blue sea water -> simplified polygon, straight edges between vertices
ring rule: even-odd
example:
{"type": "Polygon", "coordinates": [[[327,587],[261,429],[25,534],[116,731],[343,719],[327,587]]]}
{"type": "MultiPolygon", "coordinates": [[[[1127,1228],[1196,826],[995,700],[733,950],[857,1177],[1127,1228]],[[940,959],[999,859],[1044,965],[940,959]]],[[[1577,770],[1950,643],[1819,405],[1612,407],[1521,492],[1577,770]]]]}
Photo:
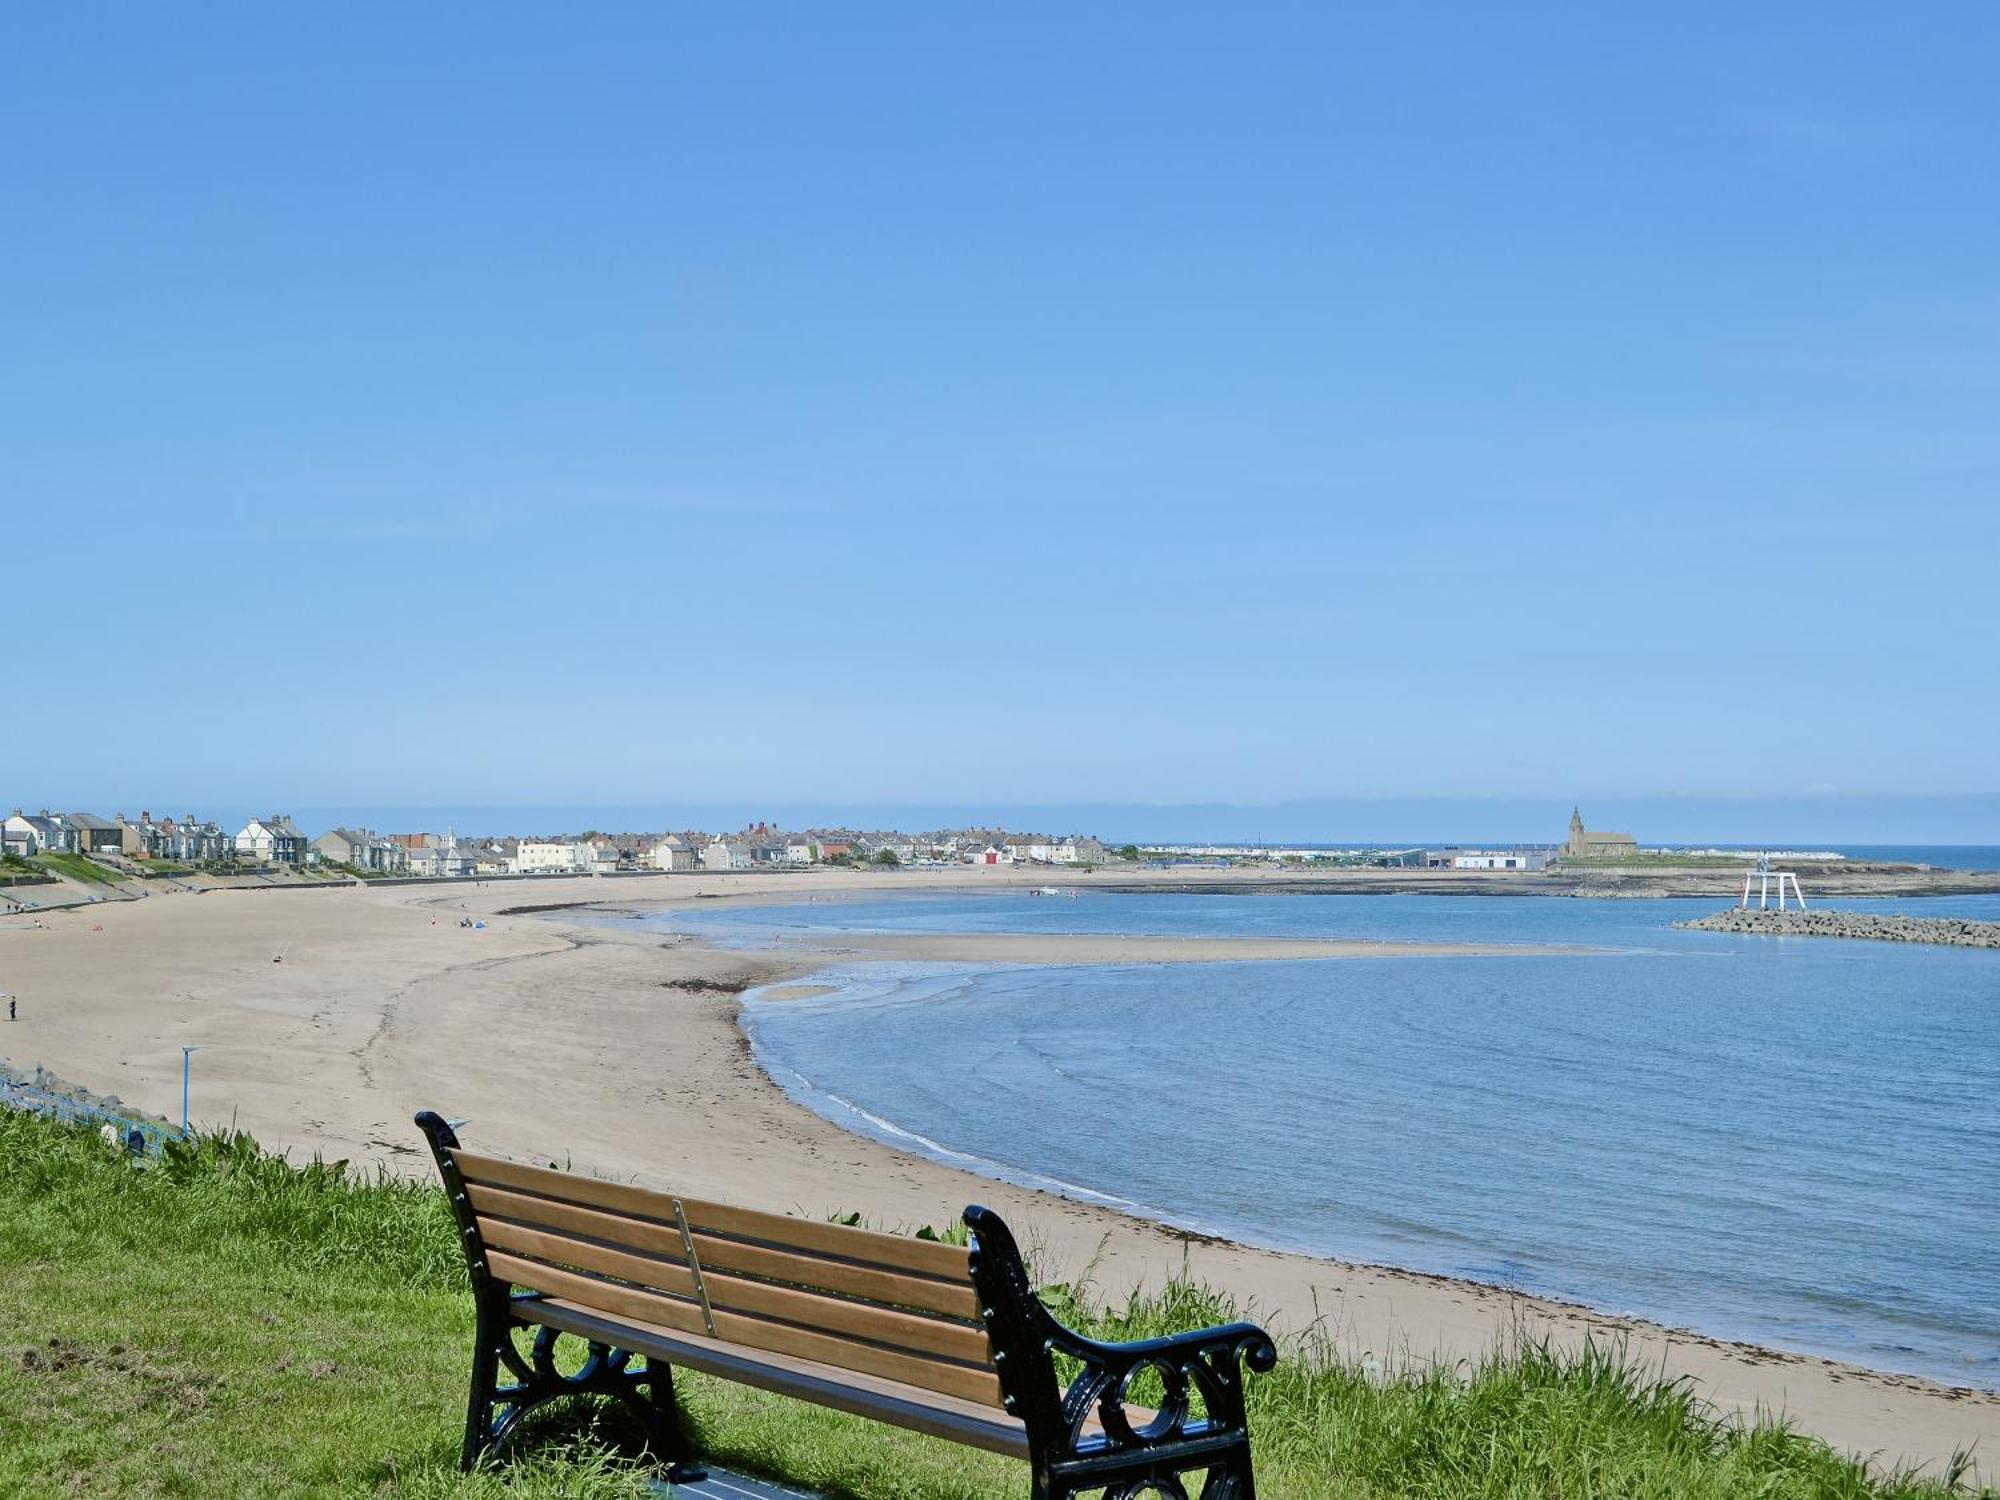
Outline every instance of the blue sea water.
{"type": "MultiPolygon", "coordinates": [[[[996,1176],[1034,1183],[1254,1243],[1512,1285],[1708,1332],[1991,1388],[2000,1381],[2000,952],[1673,931],[1671,922],[1715,910],[1717,902],[1406,896],[1082,894],[1072,899],[984,893],[709,910],[659,919],[732,941],[763,944],[806,932],[1075,932],[1584,944],[1591,954],[1069,967],[867,963],[828,970],[824,997],[746,1005],[746,1028],[772,1077],[797,1098],[842,1125],[996,1176]]],[[[1826,903],[1831,906],[2000,919],[2000,896],[1826,903]]]]}

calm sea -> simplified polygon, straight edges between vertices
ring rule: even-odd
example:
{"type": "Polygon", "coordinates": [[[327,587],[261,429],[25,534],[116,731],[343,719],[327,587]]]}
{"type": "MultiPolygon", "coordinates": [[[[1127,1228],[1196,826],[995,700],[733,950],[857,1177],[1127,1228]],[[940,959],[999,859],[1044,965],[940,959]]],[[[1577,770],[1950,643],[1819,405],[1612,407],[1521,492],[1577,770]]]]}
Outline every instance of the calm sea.
{"type": "MultiPolygon", "coordinates": [[[[748,1003],[745,1021],[764,1066],[797,1099],[846,1127],[977,1170],[1269,1246],[1497,1282],[1708,1332],[1994,1388],[2000,1378],[2000,952],[1674,932],[1671,922],[1717,909],[1715,901],[1083,893],[1070,899],[1001,892],[678,913],[654,919],[753,944],[807,931],[1142,933],[1587,944],[1593,955],[1065,967],[868,964],[817,976],[838,988],[817,1000],[748,1003]]],[[[2000,896],[1827,903],[1851,908],[2000,918],[2000,896]]]]}

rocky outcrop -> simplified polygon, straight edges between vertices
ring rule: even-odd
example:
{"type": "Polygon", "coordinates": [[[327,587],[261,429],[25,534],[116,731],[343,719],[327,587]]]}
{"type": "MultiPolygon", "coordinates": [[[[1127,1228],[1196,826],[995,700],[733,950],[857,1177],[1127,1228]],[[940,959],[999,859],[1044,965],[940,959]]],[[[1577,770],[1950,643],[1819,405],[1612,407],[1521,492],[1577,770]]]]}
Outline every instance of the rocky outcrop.
{"type": "Polygon", "coordinates": [[[1751,909],[1729,909],[1703,918],[1674,924],[1678,928],[1763,935],[1813,936],[2000,949],[2000,922],[1938,917],[1915,917],[1820,910],[1751,909]]]}

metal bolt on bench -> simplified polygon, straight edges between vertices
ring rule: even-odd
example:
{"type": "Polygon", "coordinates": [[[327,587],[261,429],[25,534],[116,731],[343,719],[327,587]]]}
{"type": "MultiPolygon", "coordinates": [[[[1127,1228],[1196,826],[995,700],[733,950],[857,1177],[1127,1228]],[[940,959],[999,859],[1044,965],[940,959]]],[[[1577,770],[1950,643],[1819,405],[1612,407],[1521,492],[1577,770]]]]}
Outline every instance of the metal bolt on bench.
{"type": "Polygon", "coordinates": [[[472,1154],[436,1112],[418,1114],[458,1223],[476,1304],[475,1348],[462,1465],[503,1452],[523,1417],[546,1402],[579,1393],[611,1396],[633,1409],[670,1478],[690,1483],[701,1473],[677,1414],[670,1372],[675,1365],[1029,1461],[1032,1500],[1057,1500],[1102,1491],[1103,1500],[1255,1500],[1241,1367],[1270,1371],[1277,1351],[1264,1331],[1247,1322],[1126,1344],[1091,1340],[1061,1325],[1038,1300],[1013,1237],[996,1214],[967,1207],[968,1248],[700,1201],[472,1154]],[[1157,1373],[1166,1396],[1157,1411],[1128,1405],[1127,1390],[1148,1370],[1157,1373]],[[560,1373],[554,1348],[565,1334],[585,1341],[588,1357],[573,1375],[560,1373]],[[1057,1355],[1082,1366],[1066,1387],[1057,1376],[1057,1355]],[[515,1334],[536,1330],[525,1355],[515,1334]]]}

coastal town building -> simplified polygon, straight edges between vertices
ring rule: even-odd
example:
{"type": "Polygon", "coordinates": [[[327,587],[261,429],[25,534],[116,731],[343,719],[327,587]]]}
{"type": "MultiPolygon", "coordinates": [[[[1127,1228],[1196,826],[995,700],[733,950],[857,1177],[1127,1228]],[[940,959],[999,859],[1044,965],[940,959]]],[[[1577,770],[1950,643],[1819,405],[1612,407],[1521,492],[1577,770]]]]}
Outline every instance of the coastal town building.
{"type": "Polygon", "coordinates": [[[287,815],[274,815],[250,821],[235,837],[234,846],[237,857],[262,863],[297,866],[305,863],[310,845],[305,835],[287,815]]]}
{"type": "Polygon", "coordinates": [[[1586,829],[1579,810],[1573,808],[1567,839],[1562,851],[1567,858],[1612,858],[1636,855],[1638,851],[1636,841],[1630,834],[1586,829]]]}
{"type": "Polygon", "coordinates": [[[1425,868],[1471,870],[1517,870],[1540,871],[1547,869],[1551,851],[1545,848],[1516,848],[1500,850],[1475,848],[1448,847],[1425,852],[1424,864],[1425,868]]]}
{"type": "Polygon", "coordinates": [[[118,822],[87,813],[65,813],[57,815],[59,824],[70,833],[70,852],[89,854],[106,853],[121,854],[123,837],[118,822]]]}
{"type": "Polygon", "coordinates": [[[678,835],[668,833],[655,842],[647,852],[644,862],[652,868],[662,871],[687,870],[694,868],[695,862],[694,853],[678,835]]]}
{"type": "Polygon", "coordinates": [[[4,852],[23,858],[45,853],[68,852],[64,834],[58,821],[45,810],[40,814],[30,816],[17,807],[4,823],[4,852]]]}
{"type": "Polygon", "coordinates": [[[120,818],[124,853],[133,859],[158,860],[191,864],[215,864],[233,860],[235,853],[234,838],[213,821],[198,820],[191,814],[180,820],[169,818],[154,820],[148,812],[143,811],[136,825],[120,818]]]}
{"type": "Polygon", "coordinates": [[[474,874],[481,876],[506,874],[512,872],[518,851],[518,841],[512,838],[491,838],[475,843],[471,851],[474,864],[474,874]]]}
{"type": "Polygon", "coordinates": [[[412,877],[447,878],[468,876],[474,873],[474,861],[470,853],[462,850],[455,835],[448,830],[444,835],[425,833],[390,835],[389,842],[403,851],[408,872],[412,877]]]}
{"type": "Polygon", "coordinates": [[[708,870],[748,869],[753,863],[751,845],[717,835],[701,851],[701,867],[708,870]]]}
{"type": "Polygon", "coordinates": [[[376,837],[365,830],[335,828],[313,839],[313,847],[323,862],[363,869],[379,868],[373,862],[376,837]]]}
{"type": "Polygon", "coordinates": [[[590,848],[578,840],[558,839],[554,840],[522,840],[517,847],[514,864],[515,874],[568,874],[585,873],[590,867],[590,848]]]}

